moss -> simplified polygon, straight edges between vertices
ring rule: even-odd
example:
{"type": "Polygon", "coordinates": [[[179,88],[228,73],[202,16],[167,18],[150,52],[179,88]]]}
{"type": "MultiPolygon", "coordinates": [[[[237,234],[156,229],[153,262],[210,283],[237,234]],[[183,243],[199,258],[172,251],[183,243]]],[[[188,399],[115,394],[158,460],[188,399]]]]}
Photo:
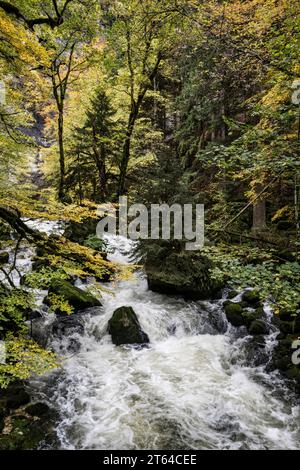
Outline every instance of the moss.
{"type": "Polygon", "coordinates": [[[245,324],[245,320],[243,316],[244,311],[243,310],[242,306],[238,303],[230,302],[224,302],[224,307],[227,319],[233,326],[238,327],[242,326],[245,324]]]}
{"type": "Polygon", "coordinates": [[[260,320],[256,320],[252,322],[249,328],[249,333],[252,335],[263,335],[268,334],[269,330],[267,325],[264,321],[260,320]]]}
{"type": "Polygon", "coordinates": [[[227,297],[229,298],[227,299],[232,299],[234,298],[239,294],[238,291],[234,290],[230,290],[232,291],[229,291],[227,297]]]}
{"type": "Polygon", "coordinates": [[[138,319],[134,311],[131,307],[121,307],[115,311],[112,318],[109,321],[108,328],[109,326],[109,333],[111,334],[113,343],[116,345],[129,344],[140,344],[149,343],[149,339],[146,333],[143,332],[138,321],[138,319]]]}
{"type": "MultiPolygon", "coordinates": [[[[73,307],[75,312],[87,309],[93,307],[101,306],[101,302],[89,293],[82,290],[74,286],[66,281],[60,280],[56,280],[51,283],[49,294],[55,294],[63,299],[68,302],[71,307],[73,307]]],[[[51,306],[51,300],[48,295],[44,300],[44,304],[51,306]]],[[[64,315],[64,312],[60,311],[57,311],[57,314],[64,315]]]]}
{"type": "Polygon", "coordinates": [[[246,301],[248,305],[252,307],[259,307],[260,305],[260,297],[257,291],[253,290],[248,290],[243,294],[242,299],[245,303],[246,301]]]}
{"type": "Polygon", "coordinates": [[[186,252],[178,253],[167,253],[163,252],[166,257],[162,258],[158,256],[156,262],[146,263],[145,267],[148,280],[149,288],[154,291],[166,294],[175,295],[181,295],[186,298],[197,300],[204,299],[214,296],[218,293],[223,286],[212,278],[210,273],[213,266],[211,262],[203,256],[199,255],[192,255],[186,252]]]}

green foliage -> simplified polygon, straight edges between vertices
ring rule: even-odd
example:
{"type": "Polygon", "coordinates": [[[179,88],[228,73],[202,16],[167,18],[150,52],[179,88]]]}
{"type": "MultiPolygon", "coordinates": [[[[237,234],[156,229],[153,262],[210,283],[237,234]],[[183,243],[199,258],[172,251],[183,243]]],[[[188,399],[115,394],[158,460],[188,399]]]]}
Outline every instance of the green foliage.
{"type": "Polygon", "coordinates": [[[54,313],[59,312],[64,313],[68,315],[71,315],[74,311],[74,309],[64,297],[51,292],[48,296],[48,298],[50,306],[50,311],[54,313]]]}
{"type": "Polygon", "coordinates": [[[101,252],[106,252],[107,250],[107,242],[104,240],[100,239],[96,236],[95,235],[91,235],[85,240],[84,245],[94,250],[101,252]]]}
{"type": "Polygon", "coordinates": [[[58,367],[57,359],[53,353],[45,350],[32,340],[29,339],[24,336],[13,336],[12,334],[8,334],[5,339],[6,357],[6,364],[0,364],[0,388],[6,388],[9,384],[17,379],[27,379],[37,375],[42,375],[54,368],[58,367]]]}
{"type": "Polygon", "coordinates": [[[288,262],[284,263],[276,256],[276,252],[261,250],[238,246],[219,245],[205,248],[203,251],[216,265],[212,271],[212,278],[221,282],[226,281],[230,287],[242,289],[249,287],[254,288],[259,294],[262,299],[268,300],[275,313],[282,311],[286,311],[290,312],[292,316],[300,315],[300,264],[297,262],[288,262]]]}
{"type": "Polygon", "coordinates": [[[31,272],[26,275],[26,286],[33,288],[42,289],[50,288],[49,287],[54,280],[66,280],[70,277],[66,272],[61,269],[56,269],[45,267],[44,266],[37,271],[31,272]]]}
{"type": "Polygon", "coordinates": [[[26,313],[31,310],[34,304],[34,300],[32,295],[26,291],[22,289],[13,289],[9,291],[2,291],[0,295],[1,296],[0,315],[0,337],[2,340],[5,336],[7,331],[21,332],[25,332],[26,328],[24,323],[24,319],[26,319],[26,313]]]}

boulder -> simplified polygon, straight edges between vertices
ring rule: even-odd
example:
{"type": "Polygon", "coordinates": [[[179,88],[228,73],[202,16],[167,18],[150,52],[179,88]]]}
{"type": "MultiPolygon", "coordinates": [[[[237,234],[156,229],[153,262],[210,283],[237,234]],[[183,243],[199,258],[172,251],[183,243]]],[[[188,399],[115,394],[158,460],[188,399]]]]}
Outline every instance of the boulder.
{"type": "MultiPolygon", "coordinates": [[[[44,304],[51,306],[51,299],[49,298],[49,294],[55,294],[68,302],[70,306],[74,308],[75,313],[93,307],[101,306],[101,302],[91,294],[80,289],[74,286],[66,281],[60,280],[56,280],[51,283],[49,290],[48,295],[44,300],[44,304]]],[[[58,310],[56,313],[59,316],[66,316],[66,313],[62,312],[58,310]]]]}
{"type": "Polygon", "coordinates": [[[108,330],[112,338],[112,342],[116,345],[129,344],[142,344],[149,343],[149,338],[147,334],[142,330],[137,317],[134,311],[131,307],[125,307],[125,306],[117,309],[114,313],[108,324],[108,330]]]}
{"type": "Polygon", "coordinates": [[[77,314],[66,317],[60,317],[54,322],[52,331],[53,335],[57,337],[61,340],[64,338],[68,338],[62,343],[61,347],[62,351],[65,347],[65,351],[75,353],[79,351],[81,347],[81,343],[78,337],[84,334],[84,325],[80,318],[77,314]]]}
{"type": "Polygon", "coordinates": [[[243,315],[244,312],[242,306],[238,303],[230,302],[228,301],[224,303],[224,308],[227,319],[233,326],[238,327],[245,325],[245,319],[243,315]]]}
{"type": "Polygon", "coordinates": [[[227,297],[228,299],[232,299],[234,298],[239,294],[238,291],[234,290],[230,290],[228,293],[227,297]]]}
{"type": "Polygon", "coordinates": [[[213,266],[209,260],[200,254],[191,254],[188,252],[181,252],[179,253],[169,253],[163,258],[158,259],[154,262],[146,263],[145,268],[147,276],[149,289],[163,294],[174,295],[180,295],[186,298],[196,300],[204,300],[208,298],[216,296],[220,291],[223,286],[218,282],[212,279],[210,271],[213,266]]]}
{"type": "Polygon", "coordinates": [[[96,231],[97,225],[100,220],[92,218],[88,218],[81,222],[70,221],[65,231],[64,236],[71,241],[76,243],[83,244],[86,239],[91,235],[96,235],[96,231]]]}
{"type": "Polygon", "coordinates": [[[269,333],[269,329],[267,323],[261,320],[254,320],[250,325],[249,329],[249,333],[252,335],[265,335],[269,333]]]}
{"type": "Polygon", "coordinates": [[[243,293],[242,298],[243,302],[246,302],[250,307],[257,308],[260,306],[260,297],[256,290],[248,290],[243,293]]]}
{"type": "Polygon", "coordinates": [[[37,417],[41,418],[42,416],[43,418],[47,416],[51,415],[52,411],[47,404],[46,404],[42,402],[39,402],[28,405],[25,409],[25,412],[31,416],[37,417]]]}
{"type": "Polygon", "coordinates": [[[8,388],[4,389],[0,389],[0,400],[2,409],[13,410],[17,409],[29,403],[30,401],[30,397],[25,388],[24,384],[20,381],[16,381],[8,386],[8,388]]]}

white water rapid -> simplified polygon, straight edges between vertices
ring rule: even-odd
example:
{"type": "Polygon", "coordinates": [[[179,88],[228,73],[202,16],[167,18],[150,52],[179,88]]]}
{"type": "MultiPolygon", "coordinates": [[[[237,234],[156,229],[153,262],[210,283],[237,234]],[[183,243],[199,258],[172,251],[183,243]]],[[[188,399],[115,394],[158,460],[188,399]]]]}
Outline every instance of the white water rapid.
{"type": "MultiPolygon", "coordinates": [[[[103,306],[85,318],[85,335],[80,337],[81,350],[74,354],[69,353],[63,362],[63,370],[49,378],[38,381],[37,394],[57,409],[60,414],[57,430],[60,448],[65,449],[248,449],[300,449],[299,407],[275,373],[267,373],[263,365],[251,365],[245,360],[250,339],[244,337],[234,328],[228,326],[221,309],[222,301],[202,302],[187,302],[180,298],[159,295],[148,290],[146,281],[142,273],[137,273],[133,279],[106,286],[111,291],[103,294],[103,306]],[[114,346],[107,332],[107,323],[116,308],[123,305],[132,306],[136,313],[143,329],[150,337],[150,346],[142,349],[114,346]]],[[[109,259],[129,263],[129,254],[132,247],[128,240],[118,237],[109,237],[109,243],[113,251],[109,259]]],[[[269,336],[264,353],[268,354],[273,346],[276,334],[269,336]]],[[[61,348],[57,340],[52,342],[55,348],[61,348]]]]}

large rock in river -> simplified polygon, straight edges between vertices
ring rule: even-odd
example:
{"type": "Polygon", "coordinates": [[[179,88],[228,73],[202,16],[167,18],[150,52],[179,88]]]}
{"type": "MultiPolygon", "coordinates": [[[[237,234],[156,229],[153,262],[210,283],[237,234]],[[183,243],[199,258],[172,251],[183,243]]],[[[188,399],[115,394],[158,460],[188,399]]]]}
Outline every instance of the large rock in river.
{"type": "MultiPolygon", "coordinates": [[[[48,294],[44,301],[45,305],[51,305],[51,295],[49,298],[49,294],[55,294],[68,302],[74,309],[75,313],[86,309],[94,307],[101,306],[101,302],[91,294],[80,289],[74,286],[66,281],[60,280],[56,280],[51,283],[48,294]]],[[[56,313],[63,316],[63,312],[57,311],[56,313]]]]}
{"type": "Polygon", "coordinates": [[[183,252],[179,253],[172,253],[153,262],[147,263],[145,267],[148,280],[148,285],[151,290],[164,294],[181,295],[186,298],[197,300],[201,299],[203,300],[216,295],[220,291],[223,286],[218,282],[212,279],[210,270],[213,266],[211,262],[205,257],[197,253],[183,252]]]}
{"type": "Polygon", "coordinates": [[[130,344],[142,344],[149,343],[149,338],[147,334],[142,330],[137,317],[134,311],[131,307],[119,307],[114,313],[108,324],[109,332],[111,334],[112,340],[115,345],[130,344]]]}

